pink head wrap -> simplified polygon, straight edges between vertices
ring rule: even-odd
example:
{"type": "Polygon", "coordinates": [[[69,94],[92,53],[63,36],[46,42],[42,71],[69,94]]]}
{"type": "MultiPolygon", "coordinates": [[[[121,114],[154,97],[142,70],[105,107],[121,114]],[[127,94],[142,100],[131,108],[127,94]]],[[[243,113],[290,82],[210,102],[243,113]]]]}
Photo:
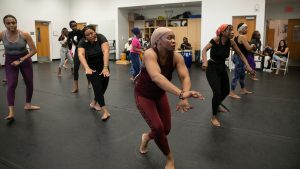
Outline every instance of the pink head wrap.
{"type": "Polygon", "coordinates": [[[157,27],[159,28],[155,29],[151,36],[151,46],[154,47],[155,47],[157,42],[162,36],[168,32],[172,32],[172,30],[166,27],[157,27]]]}
{"type": "Polygon", "coordinates": [[[228,25],[229,24],[224,24],[220,25],[216,31],[216,36],[218,36],[227,29],[228,25]]]}

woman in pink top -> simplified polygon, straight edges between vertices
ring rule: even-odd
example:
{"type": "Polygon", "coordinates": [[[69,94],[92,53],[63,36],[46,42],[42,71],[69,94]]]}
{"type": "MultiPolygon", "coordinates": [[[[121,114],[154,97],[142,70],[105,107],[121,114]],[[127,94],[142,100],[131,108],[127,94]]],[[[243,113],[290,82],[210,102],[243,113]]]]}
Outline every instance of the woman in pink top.
{"type": "Polygon", "coordinates": [[[140,71],[140,52],[143,52],[142,47],[138,39],[142,37],[142,34],[139,28],[134,28],[133,27],[132,32],[134,35],[134,37],[132,39],[132,44],[131,42],[132,47],[130,51],[130,56],[132,64],[134,70],[133,75],[134,80],[135,78],[139,73],[140,71]]]}

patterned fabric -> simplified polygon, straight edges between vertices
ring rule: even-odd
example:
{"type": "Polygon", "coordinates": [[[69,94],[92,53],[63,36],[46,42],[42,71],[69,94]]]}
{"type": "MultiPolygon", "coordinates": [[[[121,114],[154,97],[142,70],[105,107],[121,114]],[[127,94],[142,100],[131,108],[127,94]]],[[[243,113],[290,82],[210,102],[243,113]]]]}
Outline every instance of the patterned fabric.
{"type": "Polygon", "coordinates": [[[221,27],[220,25],[216,31],[216,36],[218,36],[227,29],[228,25],[229,24],[222,24],[221,27]]]}

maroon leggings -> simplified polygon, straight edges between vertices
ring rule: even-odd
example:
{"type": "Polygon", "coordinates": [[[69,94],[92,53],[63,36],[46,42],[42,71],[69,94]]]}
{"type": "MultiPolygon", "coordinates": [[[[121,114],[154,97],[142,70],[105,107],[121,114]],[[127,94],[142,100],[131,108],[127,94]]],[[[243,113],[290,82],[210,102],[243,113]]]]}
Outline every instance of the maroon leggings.
{"type": "Polygon", "coordinates": [[[8,106],[14,106],[15,95],[15,91],[18,83],[19,69],[23,77],[24,81],[26,85],[26,103],[30,103],[31,101],[32,96],[33,92],[33,73],[32,62],[31,58],[29,58],[25,60],[18,66],[12,66],[11,63],[16,60],[25,55],[27,54],[23,54],[23,55],[12,56],[6,55],[5,62],[5,68],[7,83],[7,96],[8,106]]]}
{"type": "Polygon", "coordinates": [[[167,136],[170,131],[171,127],[171,112],[166,93],[161,97],[158,99],[152,99],[139,95],[136,91],[135,94],[135,98],[137,107],[139,110],[141,114],[151,129],[149,133],[150,138],[155,140],[155,141],[157,145],[164,154],[164,155],[168,155],[170,152],[167,136]]]}

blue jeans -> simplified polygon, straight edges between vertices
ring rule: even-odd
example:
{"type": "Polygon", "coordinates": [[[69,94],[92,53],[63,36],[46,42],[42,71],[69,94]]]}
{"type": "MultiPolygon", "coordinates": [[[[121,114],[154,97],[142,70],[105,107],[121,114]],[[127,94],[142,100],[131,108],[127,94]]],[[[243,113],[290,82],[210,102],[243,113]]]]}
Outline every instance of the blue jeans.
{"type": "Polygon", "coordinates": [[[134,69],[133,76],[134,78],[139,74],[141,65],[140,62],[140,58],[139,53],[137,53],[131,52],[130,54],[130,58],[132,63],[133,71],[134,69]]]}
{"type": "Polygon", "coordinates": [[[273,56],[273,60],[277,61],[276,62],[277,69],[280,68],[280,63],[281,65],[280,61],[281,63],[280,59],[285,60],[283,61],[287,61],[287,57],[283,56],[281,56],[281,57],[275,54],[273,56]]]}

